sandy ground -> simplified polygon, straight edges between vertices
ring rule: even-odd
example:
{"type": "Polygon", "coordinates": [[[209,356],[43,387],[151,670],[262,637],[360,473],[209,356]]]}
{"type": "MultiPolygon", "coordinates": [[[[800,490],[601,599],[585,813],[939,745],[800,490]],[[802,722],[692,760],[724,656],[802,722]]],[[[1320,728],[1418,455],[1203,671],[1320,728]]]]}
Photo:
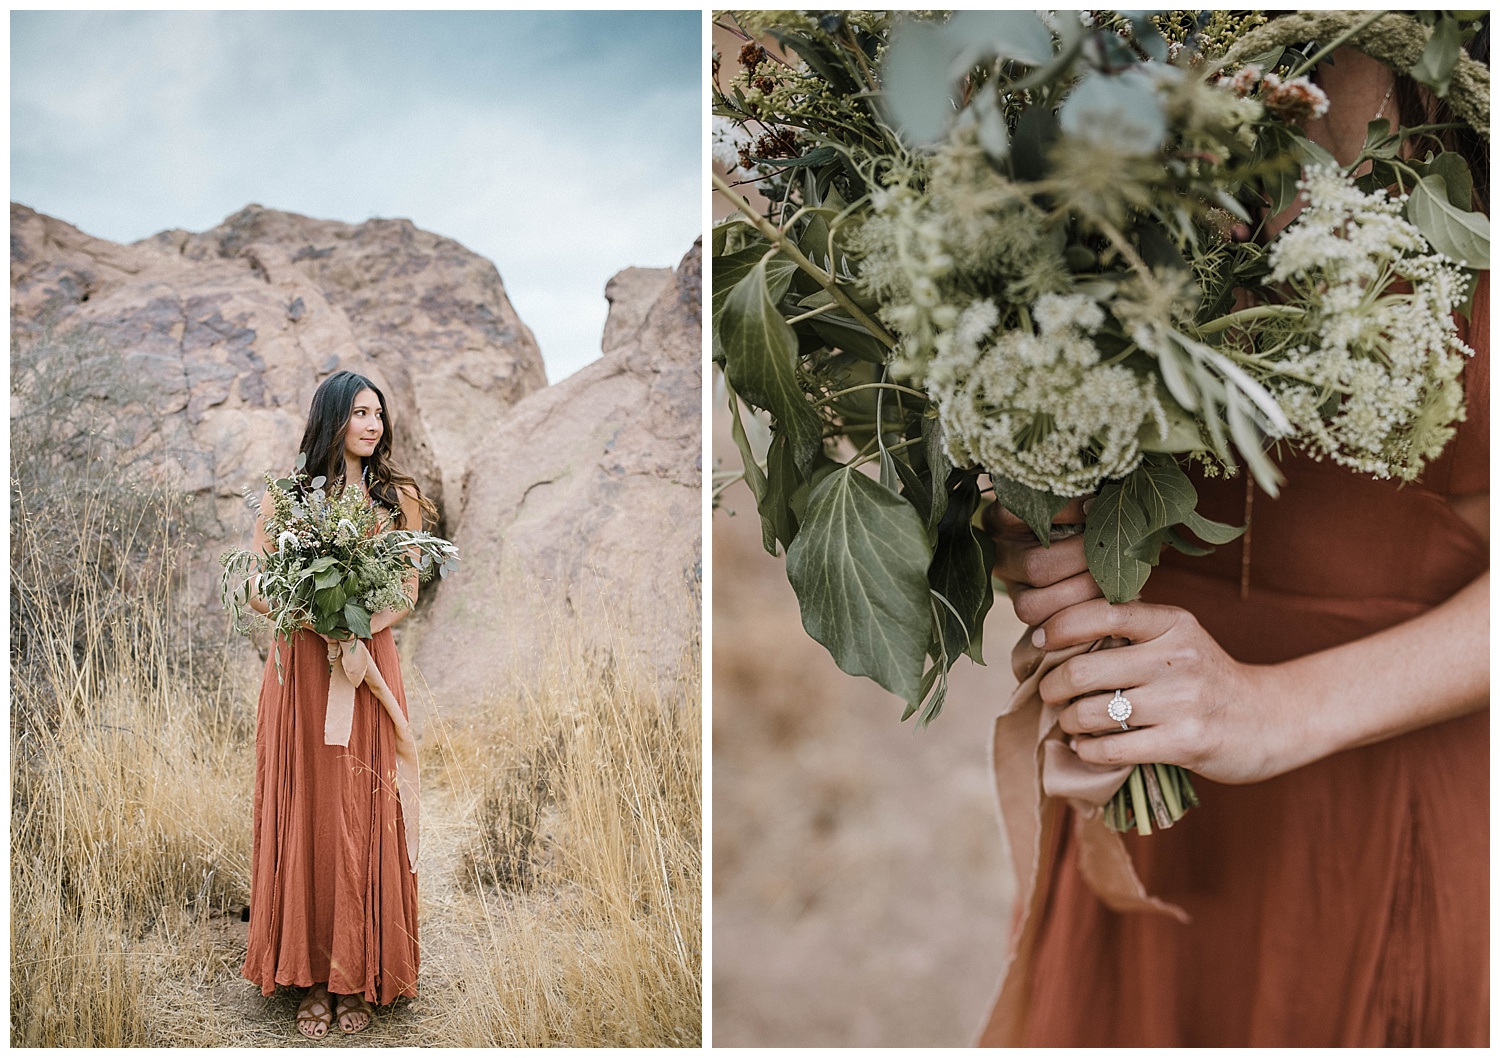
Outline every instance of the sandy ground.
{"type": "MultiPolygon", "coordinates": [[[[987,753],[994,714],[1013,688],[1008,651],[1023,630],[1001,597],[985,627],[989,667],[959,663],[944,713],[925,731],[899,722],[902,704],[867,680],[846,676],[802,630],[782,559],[764,553],[752,497],[741,483],[732,488],[713,518],[712,1040],[715,1046],[957,1046],[972,1043],[994,993],[1013,902],[1013,887],[996,813],[987,753]]],[[[715,438],[719,469],[739,469],[738,455],[720,427],[715,438]]]]}
{"type": "Polygon", "coordinates": [[[379,1009],[372,1025],[361,1033],[345,1035],[335,1027],[323,1040],[311,1041],[297,1033],[293,1019],[304,990],[281,987],[272,997],[262,997],[258,987],[238,975],[245,956],[248,926],[235,919],[214,919],[209,928],[209,940],[222,968],[212,986],[216,1014],[222,1018],[226,1046],[418,1046],[430,1043],[430,1027],[438,1011],[454,1004],[443,995],[455,988],[457,968],[465,954],[477,958],[484,942],[472,929],[472,913],[464,913],[472,899],[459,886],[460,845],[473,830],[461,824],[465,811],[455,790],[424,779],[422,798],[422,844],[419,879],[419,931],[422,959],[418,997],[379,1009]]]}

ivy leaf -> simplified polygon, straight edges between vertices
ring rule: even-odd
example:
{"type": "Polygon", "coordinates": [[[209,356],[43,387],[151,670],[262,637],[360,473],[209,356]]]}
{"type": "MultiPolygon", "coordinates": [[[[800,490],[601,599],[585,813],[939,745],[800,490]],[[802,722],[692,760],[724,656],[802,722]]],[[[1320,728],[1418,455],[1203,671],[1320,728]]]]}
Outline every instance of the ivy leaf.
{"type": "Polygon", "coordinates": [[[1446,188],[1449,203],[1460,211],[1468,211],[1473,205],[1473,181],[1467,165],[1461,156],[1451,151],[1443,151],[1426,164],[1416,166],[1423,177],[1434,175],[1442,177],[1446,188]]]}
{"type": "Polygon", "coordinates": [[[996,494],[996,501],[1027,524],[1045,548],[1050,546],[1050,533],[1053,518],[1069,501],[1067,497],[1060,497],[1045,491],[1038,490],[1006,478],[992,474],[991,478],[996,494]]]}
{"type": "Polygon", "coordinates": [[[343,613],[347,626],[357,637],[364,639],[370,638],[372,633],[370,624],[371,614],[364,606],[351,601],[344,606],[343,613]]]}
{"type": "MultiPolygon", "coordinates": [[[[951,665],[960,652],[966,653],[977,663],[984,664],[982,653],[983,622],[994,601],[990,575],[995,555],[994,544],[987,535],[976,530],[966,520],[939,536],[927,577],[932,589],[948,601],[953,610],[939,602],[937,612],[951,665]]],[[[977,503],[978,495],[976,489],[973,500],[977,503]]]]}
{"type": "Polygon", "coordinates": [[[1227,544],[1240,537],[1248,526],[1232,526],[1209,519],[1194,511],[1184,520],[1184,524],[1199,538],[1211,544],[1220,545],[1227,544]]]}
{"type": "Polygon", "coordinates": [[[795,494],[807,484],[798,471],[788,439],[779,431],[774,434],[768,450],[765,501],[759,505],[763,531],[763,544],[770,555],[777,554],[776,543],[788,549],[798,533],[799,524],[793,501],[795,494]]]}
{"type": "Polygon", "coordinates": [[[950,475],[955,469],[945,447],[940,419],[935,415],[923,417],[921,427],[926,458],[930,475],[930,501],[926,526],[930,530],[935,529],[945,515],[949,500],[950,475]]]}
{"type": "Polygon", "coordinates": [[[1135,598],[1150,575],[1150,565],[1131,556],[1130,548],[1150,535],[1146,518],[1133,492],[1125,488],[1123,479],[1103,484],[1086,518],[1085,545],[1088,568],[1107,600],[1113,604],[1135,598]]]}
{"type": "Polygon", "coordinates": [[[1196,491],[1173,457],[1165,454],[1147,454],[1136,469],[1124,478],[1124,489],[1131,494],[1132,501],[1144,517],[1147,533],[1154,533],[1183,521],[1193,512],[1197,502],[1196,491]]]}
{"type": "Polygon", "coordinates": [[[716,329],[725,358],[725,372],[731,386],[751,404],[769,411],[790,441],[797,465],[808,473],[822,448],[822,422],[802,391],[796,375],[798,337],[779,312],[770,290],[766,263],[763,259],[734,286],[724,301],[716,329]]]}
{"type": "MultiPolygon", "coordinates": [[[[729,255],[713,257],[713,280],[712,319],[717,323],[725,303],[738,284],[746,278],[766,257],[769,245],[763,241],[729,255]]],[[[785,296],[797,267],[790,259],[778,255],[765,262],[768,294],[773,303],[778,303],[785,296]]]]}
{"type": "Polygon", "coordinates": [[[851,675],[865,675],[908,702],[917,701],[933,624],[927,572],[932,554],[925,529],[911,504],[848,465],[829,474],[813,487],[801,529],[787,554],[787,576],[799,600],[804,628],[810,636],[827,648],[840,668],[851,675]]]}
{"type": "Polygon", "coordinates": [[[1433,249],[1465,267],[1482,270],[1488,268],[1488,240],[1489,220],[1484,214],[1458,209],[1450,202],[1446,179],[1434,171],[1425,177],[1419,177],[1407,201],[1406,212],[1408,219],[1418,227],[1433,249]]]}

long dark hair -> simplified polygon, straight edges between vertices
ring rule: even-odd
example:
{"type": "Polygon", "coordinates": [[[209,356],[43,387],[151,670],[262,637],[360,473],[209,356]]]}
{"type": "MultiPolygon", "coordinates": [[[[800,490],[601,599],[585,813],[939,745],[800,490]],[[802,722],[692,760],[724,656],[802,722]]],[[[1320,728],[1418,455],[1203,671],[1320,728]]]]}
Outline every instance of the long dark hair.
{"type": "Polygon", "coordinates": [[[384,429],[372,455],[363,460],[367,489],[372,499],[391,512],[398,528],[422,528],[422,526],[406,527],[400,501],[402,489],[409,489],[417,498],[424,521],[437,521],[437,508],[423,495],[415,480],[390,458],[394,435],[394,426],[384,394],[369,378],[344,369],[331,375],[319,385],[313,396],[299,452],[306,456],[305,470],[308,480],[324,476],[328,491],[337,492],[345,486],[345,434],[357,395],[368,388],[379,400],[384,429]]]}

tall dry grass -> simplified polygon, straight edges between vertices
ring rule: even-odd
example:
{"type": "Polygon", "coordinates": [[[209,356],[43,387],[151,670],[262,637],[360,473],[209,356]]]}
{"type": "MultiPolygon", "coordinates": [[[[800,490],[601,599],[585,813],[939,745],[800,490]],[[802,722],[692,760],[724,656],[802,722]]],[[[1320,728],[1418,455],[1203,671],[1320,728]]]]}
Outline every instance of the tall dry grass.
{"type": "MultiPolygon", "coordinates": [[[[13,658],[11,774],[11,1036],[13,1045],[122,1046],[170,1042],[180,1005],[177,985],[205,981],[224,967],[225,956],[193,941],[193,926],[244,902],[248,890],[250,759],[253,719],[197,667],[172,604],[174,556],[169,542],[142,546],[132,535],[142,526],[124,521],[103,490],[83,489],[39,512],[12,495],[12,586],[27,618],[25,656],[13,658]],[[110,549],[129,556],[129,577],[106,589],[98,578],[70,575],[66,591],[58,592],[57,557],[45,544],[61,527],[98,546],[83,549],[76,560],[86,567],[110,549]]],[[[141,508],[171,521],[170,494],[160,493],[141,508]]]]}
{"type": "Polygon", "coordinates": [[[444,997],[445,1017],[432,1042],[451,1046],[698,1046],[701,1042],[701,671],[696,641],[687,647],[676,680],[643,668],[625,641],[601,658],[584,656],[563,637],[516,693],[488,701],[478,722],[462,731],[435,734],[439,775],[468,801],[475,832],[460,845],[458,871],[470,899],[459,918],[482,942],[458,960],[455,989],[444,997]]]}
{"type": "MultiPolygon", "coordinates": [[[[292,1025],[296,990],[265,1000],[239,975],[245,940],[236,912],[248,900],[255,688],[227,681],[229,644],[187,621],[178,576],[180,549],[194,546],[191,518],[178,497],[131,462],[107,418],[111,355],[86,341],[65,338],[57,348],[18,350],[13,388],[12,538],[11,1041],[13,1046],[272,1045],[303,1042],[292,1025]],[[69,354],[89,369],[71,374],[55,366],[69,354]]],[[[423,969],[419,1000],[380,1013],[369,1031],[328,1045],[695,1045],[701,1041],[701,664],[696,638],[687,643],[677,677],[636,667],[628,629],[607,657],[573,648],[564,629],[546,663],[509,681],[516,690],[486,703],[469,725],[433,720],[423,741],[424,853],[420,878],[423,969]]]]}

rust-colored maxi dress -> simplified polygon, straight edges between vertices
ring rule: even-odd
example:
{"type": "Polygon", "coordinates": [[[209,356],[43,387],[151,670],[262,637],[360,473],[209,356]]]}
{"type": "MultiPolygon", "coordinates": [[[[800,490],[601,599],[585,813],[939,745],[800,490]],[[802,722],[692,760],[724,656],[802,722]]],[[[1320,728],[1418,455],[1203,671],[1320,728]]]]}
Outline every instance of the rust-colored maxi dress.
{"type": "MultiPolygon", "coordinates": [[[[334,994],[362,994],[370,1003],[387,1004],[399,996],[415,996],[418,972],[416,876],[410,870],[395,779],[395,730],[383,706],[364,683],[356,689],[353,725],[347,747],[323,744],[329,670],[325,640],[305,629],[289,644],[278,640],[285,680],[279,681],[274,656],[268,658],[258,705],[250,929],[244,975],[269,996],[278,984],[304,986],[325,982],[334,994]]],[[[378,668],[405,713],[406,705],[396,649],[388,628],[366,642],[378,668]]]]}
{"type": "MultiPolygon", "coordinates": [[[[1155,913],[1116,913],[1103,906],[1080,876],[1070,812],[1060,821],[1040,862],[1037,940],[1022,1023],[1006,1023],[998,1008],[980,1042],[989,1044],[1174,1046],[1487,1045],[1489,1016],[1489,717],[1482,711],[1327,758],[1263,783],[1225,787],[1194,777],[1202,802],[1171,830],[1124,839],[1147,891],[1185,909],[1191,925],[1155,913]]],[[[1397,624],[1448,599],[1488,568],[1488,546],[1443,498],[1488,490],[1488,286],[1484,275],[1468,332],[1477,354],[1466,370],[1467,422],[1418,485],[1403,488],[1300,457],[1282,462],[1288,480],[1277,500],[1258,492],[1253,502],[1249,595],[1241,599],[1241,542],[1201,558],[1165,557],[1146,587],[1146,599],[1187,608],[1233,657],[1249,663],[1274,663],[1342,644],[1397,624]]],[[[1204,515],[1238,525],[1245,520],[1244,478],[1198,482],[1204,515]]]]}

